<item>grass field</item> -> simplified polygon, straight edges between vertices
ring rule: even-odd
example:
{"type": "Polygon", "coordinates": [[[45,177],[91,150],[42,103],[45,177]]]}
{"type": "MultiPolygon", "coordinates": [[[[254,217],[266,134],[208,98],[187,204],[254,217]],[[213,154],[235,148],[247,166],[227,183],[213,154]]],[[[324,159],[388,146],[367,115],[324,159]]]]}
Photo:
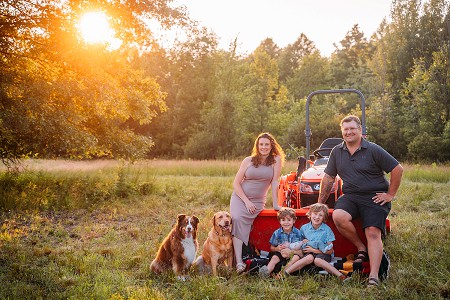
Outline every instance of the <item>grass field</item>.
{"type": "MultiPolygon", "coordinates": [[[[36,160],[28,162],[25,170],[18,174],[0,173],[0,299],[284,299],[449,299],[450,295],[450,166],[421,165],[406,165],[403,182],[390,215],[392,233],[383,241],[391,259],[390,278],[378,289],[366,290],[363,278],[355,276],[350,283],[343,285],[334,278],[321,275],[307,275],[300,277],[291,277],[283,281],[252,276],[239,276],[231,272],[222,272],[220,277],[192,275],[185,283],[170,275],[156,276],[150,273],[149,266],[161,241],[170,230],[178,213],[196,214],[200,219],[199,236],[200,252],[210,226],[212,215],[219,210],[228,210],[233,178],[239,166],[240,161],[144,161],[132,164],[115,161],[97,161],[81,162],[36,160]]],[[[283,174],[296,169],[295,162],[288,162],[283,170],[283,174]]]]}

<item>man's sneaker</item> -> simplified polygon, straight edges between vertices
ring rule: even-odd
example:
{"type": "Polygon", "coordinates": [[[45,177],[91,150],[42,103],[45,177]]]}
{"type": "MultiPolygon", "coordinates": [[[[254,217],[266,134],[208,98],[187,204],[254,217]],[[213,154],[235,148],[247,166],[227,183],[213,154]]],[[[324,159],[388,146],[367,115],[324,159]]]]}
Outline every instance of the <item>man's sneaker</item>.
{"type": "Polygon", "coordinates": [[[262,277],[268,277],[269,275],[269,271],[267,266],[263,266],[259,268],[259,275],[262,277]]]}

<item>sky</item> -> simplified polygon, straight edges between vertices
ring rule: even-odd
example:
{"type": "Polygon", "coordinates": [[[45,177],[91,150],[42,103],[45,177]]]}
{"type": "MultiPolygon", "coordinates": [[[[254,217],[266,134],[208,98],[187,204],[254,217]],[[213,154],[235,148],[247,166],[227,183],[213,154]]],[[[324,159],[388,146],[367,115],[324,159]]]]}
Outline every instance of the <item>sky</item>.
{"type": "Polygon", "coordinates": [[[302,32],[314,43],[323,56],[329,56],[335,50],[334,43],[338,45],[356,23],[367,39],[375,32],[384,18],[389,19],[392,0],[175,0],[174,4],[186,6],[188,12],[191,17],[202,25],[213,31],[219,37],[219,48],[229,50],[229,45],[237,36],[238,46],[237,51],[242,54],[250,54],[265,39],[269,37],[280,47],[284,47],[295,42],[302,32]]]}

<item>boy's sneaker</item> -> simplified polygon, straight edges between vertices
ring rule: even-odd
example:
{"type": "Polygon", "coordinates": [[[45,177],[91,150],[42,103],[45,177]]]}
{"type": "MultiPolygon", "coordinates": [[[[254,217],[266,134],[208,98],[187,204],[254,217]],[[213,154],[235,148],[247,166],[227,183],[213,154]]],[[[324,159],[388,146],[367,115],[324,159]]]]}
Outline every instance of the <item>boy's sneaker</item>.
{"type": "Polygon", "coordinates": [[[339,275],[339,279],[340,279],[342,283],[346,283],[350,281],[351,279],[351,277],[345,275],[341,275],[340,277],[339,275]]]}
{"type": "Polygon", "coordinates": [[[267,266],[265,265],[259,268],[259,275],[262,277],[269,277],[269,271],[267,266]]]}

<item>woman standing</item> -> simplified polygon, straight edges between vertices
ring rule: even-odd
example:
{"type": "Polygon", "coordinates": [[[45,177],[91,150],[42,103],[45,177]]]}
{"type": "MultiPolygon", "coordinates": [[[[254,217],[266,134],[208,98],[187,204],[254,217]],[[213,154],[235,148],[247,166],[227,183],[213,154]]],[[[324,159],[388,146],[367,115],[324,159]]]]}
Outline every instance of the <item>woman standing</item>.
{"type": "Polygon", "coordinates": [[[232,230],[233,236],[233,244],[236,262],[236,269],[238,273],[243,272],[246,267],[242,260],[242,247],[243,243],[248,244],[249,237],[253,222],[256,217],[264,208],[269,187],[271,187],[273,203],[273,208],[278,211],[277,195],[278,181],[281,173],[281,169],[284,162],[285,155],[281,147],[270,133],[261,133],[255,141],[251,156],[246,157],[242,162],[233,182],[233,191],[230,203],[230,211],[232,216],[233,224],[232,230]]]}

